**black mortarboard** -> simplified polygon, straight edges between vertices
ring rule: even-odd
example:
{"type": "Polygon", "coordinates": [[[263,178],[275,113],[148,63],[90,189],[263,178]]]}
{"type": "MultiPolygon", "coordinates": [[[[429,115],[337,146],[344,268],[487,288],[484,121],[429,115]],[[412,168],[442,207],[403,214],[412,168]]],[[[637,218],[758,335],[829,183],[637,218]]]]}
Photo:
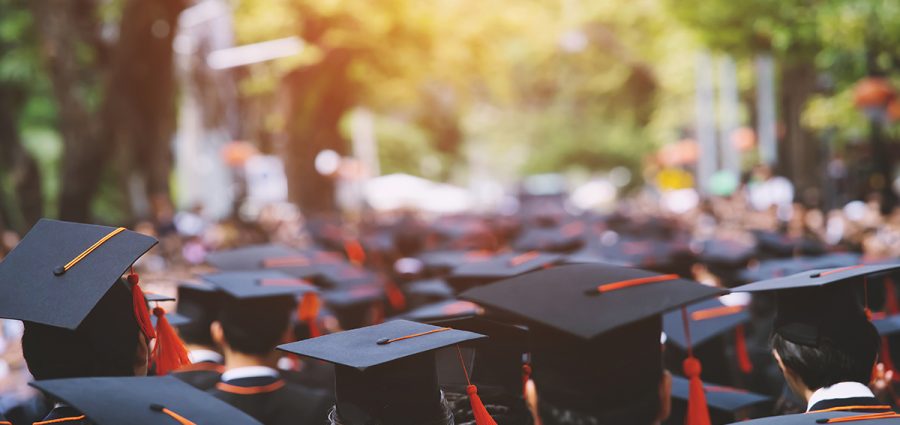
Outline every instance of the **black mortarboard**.
{"type": "Polygon", "coordinates": [[[176,301],[176,297],[169,295],[162,294],[158,293],[148,292],[145,291],[144,294],[147,302],[167,302],[176,301]]]}
{"type": "Polygon", "coordinates": [[[753,292],[776,291],[777,308],[774,326],[774,332],[793,343],[816,347],[825,339],[839,345],[855,345],[873,337],[876,331],[869,321],[858,298],[859,288],[852,285],[853,282],[864,283],[867,276],[886,273],[898,269],[898,265],[859,265],[842,268],[810,270],[792,275],[753,283],[735,288],[735,292],[753,292]]]}
{"type": "Polygon", "coordinates": [[[98,377],[37,381],[30,384],[53,397],[60,400],[85,414],[90,421],[98,425],[150,425],[188,423],[199,425],[259,425],[259,422],[232,406],[171,376],[162,377],[98,377]]]}
{"type": "Polygon", "coordinates": [[[512,313],[551,328],[559,332],[587,340],[601,335],[606,332],[639,320],[661,314],[675,308],[724,293],[721,289],[702,285],[673,275],[662,275],[644,270],[597,264],[580,264],[557,267],[530,273],[464,292],[461,297],[485,306],[512,313]]]}
{"type": "MultiPolygon", "coordinates": [[[[727,306],[717,299],[711,299],[694,304],[687,307],[687,315],[689,320],[691,344],[694,347],[700,346],[705,342],[734,328],[749,321],[750,315],[743,306],[727,306]]],[[[688,349],[688,342],[685,334],[683,317],[681,311],[672,311],[663,316],[663,329],[667,337],[667,341],[684,350],[688,349]]]]}
{"type": "Polygon", "coordinates": [[[248,246],[230,250],[217,251],[211,252],[206,256],[206,262],[216,268],[222,270],[248,270],[265,268],[265,261],[271,259],[293,257],[301,255],[300,251],[285,246],[274,244],[268,244],[266,245],[258,245],[248,246]]]}
{"type": "MultiPolygon", "coordinates": [[[[708,406],[715,409],[727,412],[735,412],[754,405],[770,401],[769,397],[740,389],[709,384],[704,384],[703,386],[708,406]]],[[[673,375],[672,380],[672,397],[677,400],[687,401],[689,396],[689,379],[682,377],[673,375]]]]}
{"type": "Polygon", "coordinates": [[[16,248],[0,264],[0,317],[28,321],[61,328],[76,329],[123,274],[135,261],[157,243],[155,239],[132,231],[102,226],[41,219],[26,235],[16,248]]]}
{"type": "Polygon", "coordinates": [[[279,346],[280,350],[325,361],[335,364],[337,415],[347,423],[363,423],[418,424],[445,417],[447,412],[441,402],[441,391],[437,381],[434,350],[483,337],[479,334],[402,320],[396,320],[381,324],[342,332],[279,346]]]}
{"type": "Polygon", "coordinates": [[[402,314],[398,317],[403,319],[421,322],[428,322],[441,319],[446,319],[473,316],[481,314],[483,309],[471,302],[460,300],[447,300],[423,306],[402,314]]]}
{"type": "Polygon", "coordinates": [[[447,279],[448,283],[458,291],[462,291],[469,288],[482,285],[554,265],[564,259],[564,255],[531,251],[523,253],[510,253],[499,255],[489,260],[463,264],[456,268],[447,279]]]}
{"type": "MultiPolygon", "coordinates": [[[[187,325],[191,323],[191,319],[189,317],[176,313],[166,313],[165,316],[170,325],[176,327],[181,327],[187,325]]],[[[156,327],[158,320],[156,315],[151,316],[151,321],[154,327],[156,327]]]]}
{"type": "Polygon", "coordinates": [[[444,279],[427,279],[414,281],[409,283],[404,286],[403,290],[406,295],[407,304],[413,306],[418,306],[453,298],[454,294],[453,290],[444,279]]]}
{"type": "Polygon", "coordinates": [[[841,412],[836,411],[832,412],[816,412],[769,417],[745,421],[735,422],[731,425],[813,425],[833,423],[856,423],[868,425],[900,425],[900,415],[893,415],[889,412],[879,418],[871,417],[872,413],[848,412],[845,411],[841,412]],[[829,422],[828,419],[836,419],[838,418],[855,418],[851,421],[829,422]]]}
{"type": "Polygon", "coordinates": [[[579,248],[584,242],[584,224],[579,222],[573,222],[564,226],[553,228],[534,228],[524,231],[516,240],[512,245],[515,250],[526,252],[533,251],[570,252],[579,248]]]}
{"type": "Polygon", "coordinates": [[[900,332],[900,315],[886,316],[888,317],[875,318],[872,322],[878,332],[880,336],[889,336],[900,332]]]}
{"type": "Polygon", "coordinates": [[[346,288],[326,290],[321,294],[326,306],[336,314],[342,328],[347,329],[359,327],[372,323],[374,309],[383,306],[386,295],[383,287],[375,284],[365,284],[346,288]]]}
{"type": "Polygon", "coordinates": [[[202,279],[214,285],[229,295],[238,299],[261,298],[267,298],[281,296],[296,296],[312,291],[316,291],[315,287],[308,282],[275,270],[254,270],[252,271],[237,271],[207,274],[201,276],[202,279]]]}
{"type": "Polygon", "coordinates": [[[478,251],[455,250],[451,251],[434,251],[421,253],[417,257],[424,264],[427,271],[434,275],[442,276],[449,273],[454,269],[464,264],[485,261],[492,258],[493,254],[488,251],[478,251]]]}
{"type": "Polygon", "coordinates": [[[722,294],[723,290],[682,279],[675,275],[663,275],[643,270],[596,264],[578,264],[532,272],[463,293],[461,297],[487,307],[516,315],[525,319],[532,334],[532,360],[534,367],[534,378],[542,399],[555,406],[583,412],[635,403],[651,405],[657,401],[648,398],[648,388],[657,388],[662,372],[662,353],[660,342],[663,313],[700,300],[722,294]]]}

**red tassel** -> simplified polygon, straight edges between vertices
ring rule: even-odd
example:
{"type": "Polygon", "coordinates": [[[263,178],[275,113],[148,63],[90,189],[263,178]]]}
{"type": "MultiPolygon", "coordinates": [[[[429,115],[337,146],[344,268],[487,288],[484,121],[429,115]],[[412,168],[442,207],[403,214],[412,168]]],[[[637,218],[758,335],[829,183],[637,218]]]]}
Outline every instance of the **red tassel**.
{"type": "Polygon", "coordinates": [[[894,315],[900,313],[900,303],[899,305],[896,293],[896,288],[893,279],[886,277],[885,280],[885,306],[884,311],[890,315],[894,315]]]}
{"type": "Polygon", "coordinates": [[[388,280],[386,284],[386,289],[388,300],[392,308],[396,311],[401,311],[405,308],[406,304],[406,300],[405,296],[402,291],[394,281],[388,280]]]}
{"type": "Polygon", "coordinates": [[[691,356],[686,359],[683,363],[683,369],[685,374],[689,379],[689,397],[685,425],[711,425],[705,394],[700,376],[702,370],[702,366],[699,360],[691,356]]]}
{"type": "Polygon", "coordinates": [[[320,300],[318,296],[315,292],[310,291],[305,293],[303,296],[298,309],[298,320],[307,324],[309,328],[310,338],[314,338],[320,336],[321,332],[318,326],[318,316],[320,308],[320,300]]]}
{"type": "Polygon", "coordinates": [[[527,384],[531,377],[532,372],[532,368],[530,364],[526,363],[522,367],[522,375],[523,393],[522,391],[523,397],[527,397],[527,384]]]}
{"type": "Polygon", "coordinates": [[[160,307],[156,307],[152,310],[157,319],[157,340],[152,355],[155,361],[157,375],[165,375],[186,365],[191,364],[187,350],[175,331],[169,323],[165,316],[165,310],[160,307]]]}
{"type": "Polygon", "coordinates": [[[147,339],[152,339],[157,337],[151,321],[146,299],[142,290],[139,284],[139,276],[134,271],[133,266],[130,273],[126,278],[131,286],[133,307],[135,318],[140,329],[147,339]]]}
{"type": "Polygon", "coordinates": [[[750,374],[753,370],[753,365],[750,359],[746,344],[745,329],[743,325],[738,325],[735,329],[735,349],[740,370],[745,374],[750,374]]]}
{"type": "Polygon", "coordinates": [[[495,421],[487,411],[477,392],[477,387],[474,385],[468,385],[466,390],[469,397],[472,410],[476,425],[497,425],[495,421]]]}
{"type": "Polygon", "coordinates": [[[685,425],[711,425],[708,407],[702,382],[700,378],[702,371],[702,366],[700,361],[694,357],[691,342],[689,321],[686,307],[682,307],[682,316],[685,336],[688,348],[688,356],[683,363],[683,370],[685,375],[689,380],[689,394],[687,411],[685,421],[685,425]]]}
{"type": "Polygon", "coordinates": [[[345,241],[344,246],[346,254],[348,258],[353,264],[358,266],[364,264],[366,260],[366,255],[364,250],[360,242],[354,239],[345,241]]]}

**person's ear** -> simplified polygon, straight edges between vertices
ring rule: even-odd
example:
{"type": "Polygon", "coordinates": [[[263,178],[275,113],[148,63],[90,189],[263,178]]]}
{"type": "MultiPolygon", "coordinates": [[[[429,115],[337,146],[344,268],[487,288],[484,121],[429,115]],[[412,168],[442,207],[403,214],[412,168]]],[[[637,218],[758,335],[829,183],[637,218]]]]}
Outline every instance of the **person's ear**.
{"type": "Polygon", "coordinates": [[[657,415],[657,422],[662,423],[670,416],[671,410],[672,382],[672,375],[668,370],[664,370],[659,386],[659,411],[657,415]]]}
{"type": "Polygon", "coordinates": [[[210,325],[210,334],[214,343],[220,347],[226,347],[227,343],[224,336],[224,329],[219,321],[213,321],[210,325]]]}

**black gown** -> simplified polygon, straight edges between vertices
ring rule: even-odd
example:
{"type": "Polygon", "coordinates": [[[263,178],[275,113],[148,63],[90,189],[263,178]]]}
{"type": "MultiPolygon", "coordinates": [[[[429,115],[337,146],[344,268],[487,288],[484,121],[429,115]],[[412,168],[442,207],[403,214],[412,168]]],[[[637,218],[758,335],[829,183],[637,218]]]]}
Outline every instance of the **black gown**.
{"type": "Polygon", "coordinates": [[[175,377],[184,382],[194,387],[204,391],[212,389],[220,380],[221,375],[224,371],[224,366],[218,363],[210,361],[203,361],[186,366],[171,373],[175,377]]]}
{"type": "Polygon", "coordinates": [[[326,423],[327,415],[332,403],[331,398],[326,392],[311,389],[298,384],[287,382],[283,377],[260,376],[235,379],[225,382],[219,382],[209,393],[239,409],[266,425],[320,425],[326,423]]]}

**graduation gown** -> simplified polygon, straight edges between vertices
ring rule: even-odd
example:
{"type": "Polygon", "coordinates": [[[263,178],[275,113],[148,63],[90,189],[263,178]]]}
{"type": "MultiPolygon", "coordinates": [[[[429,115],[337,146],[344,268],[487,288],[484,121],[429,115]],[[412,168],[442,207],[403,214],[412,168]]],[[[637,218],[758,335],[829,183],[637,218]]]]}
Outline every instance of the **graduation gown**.
{"type": "Polygon", "coordinates": [[[94,425],[93,422],[89,421],[80,411],[68,406],[57,406],[42,420],[34,423],[33,425],[47,425],[51,424],[55,425],[59,424],[70,425],[94,425]]]}
{"type": "Polygon", "coordinates": [[[809,413],[828,411],[842,411],[862,413],[878,413],[890,411],[891,407],[873,397],[853,397],[849,398],[826,399],[816,402],[809,408],[809,413]]]}
{"type": "Polygon", "coordinates": [[[218,382],[209,393],[239,409],[266,425],[289,425],[324,424],[332,404],[331,397],[326,393],[288,382],[282,376],[253,376],[218,382]]]}
{"type": "Polygon", "coordinates": [[[23,424],[30,424],[41,420],[48,415],[53,408],[53,403],[48,400],[44,395],[39,393],[6,410],[5,415],[5,420],[11,422],[16,425],[23,424]]]}
{"type": "Polygon", "coordinates": [[[194,387],[204,391],[212,389],[220,380],[221,375],[224,371],[224,366],[218,363],[210,361],[203,361],[186,366],[171,373],[174,377],[194,387]]]}

